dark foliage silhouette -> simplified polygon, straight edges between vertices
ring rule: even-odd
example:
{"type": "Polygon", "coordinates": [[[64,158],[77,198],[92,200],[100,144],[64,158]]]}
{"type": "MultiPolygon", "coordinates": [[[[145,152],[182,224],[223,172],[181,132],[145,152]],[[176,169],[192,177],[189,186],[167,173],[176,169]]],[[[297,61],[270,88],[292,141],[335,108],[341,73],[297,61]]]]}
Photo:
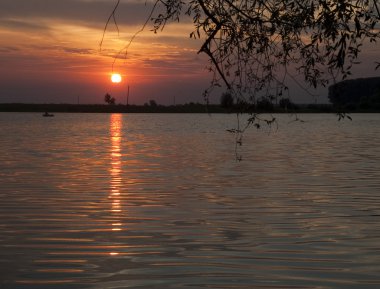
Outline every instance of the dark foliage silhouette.
{"type": "MultiPolygon", "coordinates": [[[[287,81],[295,77],[288,72],[289,67],[295,68],[310,86],[326,85],[338,78],[345,78],[350,75],[352,66],[355,62],[365,41],[375,42],[379,37],[378,24],[380,17],[378,1],[360,0],[351,1],[343,0],[309,0],[303,1],[281,0],[156,0],[144,28],[151,20],[154,33],[162,30],[168,22],[177,21],[186,16],[191,17],[194,25],[193,31],[189,31],[191,38],[200,38],[203,42],[198,52],[209,56],[211,70],[214,74],[211,87],[224,84],[235,98],[242,98],[247,104],[256,102],[264,97],[271,97],[275,94],[281,95],[287,88],[287,81]]],[[[112,19],[116,24],[115,13],[120,1],[118,0],[107,22],[105,29],[112,19]]]]}
{"type": "Polygon", "coordinates": [[[110,105],[114,105],[115,103],[115,98],[113,97],[111,97],[111,95],[107,93],[104,98],[105,102],[109,104],[110,105]]]}
{"type": "Polygon", "coordinates": [[[380,109],[380,77],[374,77],[372,78],[362,78],[350,80],[346,80],[335,84],[329,87],[329,99],[332,104],[337,107],[348,110],[354,110],[358,108],[367,109],[373,108],[374,109],[380,109]]]}
{"type": "MultiPolygon", "coordinates": [[[[155,33],[163,29],[169,22],[177,22],[184,17],[191,17],[194,27],[189,33],[190,38],[202,40],[198,53],[206,54],[209,59],[209,69],[213,74],[211,84],[204,94],[207,104],[210,91],[215,87],[224,85],[233,96],[236,103],[240,105],[242,111],[252,114],[244,128],[239,126],[232,130],[236,134],[239,141],[244,130],[251,125],[259,128],[262,122],[272,125],[277,120],[272,116],[265,118],[257,114],[257,109],[261,107],[270,108],[273,104],[273,100],[289,96],[288,81],[296,82],[308,93],[308,87],[328,86],[351,75],[352,66],[356,63],[363,47],[370,42],[376,42],[379,38],[380,5],[377,0],[306,0],[302,1],[292,0],[155,0],[149,16],[140,31],[135,33],[124,49],[127,56],[129,46],[138,33],[142,31],[150,22],[155,33]],[[306,84],[305,88],[298,80],[301,76],[306,84]]],[[[104,33],[112,19],[116,23],[115,12],[120,2],[118,0],[106,24],[104,33]]],[[[374,62],[374,69],[380,67],[380,63],[374,62]]],[[[346,115],[338,112],[339,119],[346,115]]]]}
{"type": "Polygon", "coordinates": [[[231,93],[230,92],[226,92],[221,95],[220,102],[221,107],[226,108],[232,108],[234,104],[234,99],[231,93]]]}

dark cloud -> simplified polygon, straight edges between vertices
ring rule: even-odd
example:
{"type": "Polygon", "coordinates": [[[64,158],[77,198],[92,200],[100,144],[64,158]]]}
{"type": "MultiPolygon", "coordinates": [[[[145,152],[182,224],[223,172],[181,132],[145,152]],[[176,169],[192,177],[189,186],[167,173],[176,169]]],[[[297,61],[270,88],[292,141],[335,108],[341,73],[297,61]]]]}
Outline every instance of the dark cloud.
{"type": "Polygon", "coordinates": [[[1,27],[13,30],[31,31],[38,30],[49,30],[49,26],[36,22],[34,22],[25,20],[5,19],[1,19],[0,17],[0,25],[1,27]]]}
{"type": "Polygon", "coordinates": [[[199,70],[203,70],[202,67],[202,62],[198,61],[192,61],[189,59],[184,59],[181,57],[176,58],[166,59],[147,59],[143,60],[144,64],[149,67],[152,68],[163,69],[172,71],[170,72],[172,73],[176,73],[180,72],[182,74],[199,74],[199,70]]]}
{"type": "MultiPolygon", "coordinates": [[[[54,19],[71,22],[81,22],[87,25],[99,27],[104,27],[106,21],[114,7],[116,1],[66,0],[1,0],[0,7],[0,20],[11,19],[38,19],[36,18],[54,19]]],[[[152,6],[144,1],[123,1],[120,5],[116,15],[118,24],[136,25],[141,24],[145,21],[148,16],[152,6]]]]}
{"type": "Polygon", "coordinates": [[[17,52],[21,50],[17,47],[10,46],[6,46],[4,47],[0,47],[0,53],[6,53],[17,52]]]}
{"type": "Polygon", "coordinates": [[[88,49],[76,48],[64,47],[62,48],[64,52],[72,54],[73,54],[90,55],[95,53],[95,50],[93,49],[88,49]]]}

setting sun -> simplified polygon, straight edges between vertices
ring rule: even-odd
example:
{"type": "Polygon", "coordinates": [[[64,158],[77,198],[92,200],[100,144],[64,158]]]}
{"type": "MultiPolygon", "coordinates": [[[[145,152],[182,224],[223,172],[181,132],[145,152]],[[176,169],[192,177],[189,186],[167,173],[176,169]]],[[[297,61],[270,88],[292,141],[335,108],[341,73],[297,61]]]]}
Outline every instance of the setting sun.
{"type": "Polygon", "coordinates": [[[122,79],[121,75],[117,73],[114,73],[113,75],[112,73],[111,80],[113,83],[120,83],[122,79]]]}

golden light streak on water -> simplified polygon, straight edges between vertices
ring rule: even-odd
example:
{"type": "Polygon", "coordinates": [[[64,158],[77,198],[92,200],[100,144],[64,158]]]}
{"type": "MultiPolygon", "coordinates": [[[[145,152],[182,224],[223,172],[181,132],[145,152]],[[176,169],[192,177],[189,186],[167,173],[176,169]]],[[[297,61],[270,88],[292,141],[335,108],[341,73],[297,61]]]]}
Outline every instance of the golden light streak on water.
{"type": "MultiPolygon", "coordinates": [[[[110,151],[111,159],[110,174],[111,178],[110,187],[110,193],[109,198],[111,202],[111,208],[110,212],[114,218],[113,222],[111,224],[111,231],[116,233],[122,231],[123,224],[120,219],[120,215],[123,213],[122,208],[121,198],[122,198],[121,192],[122,180],[122,163],[121,159],[122,155],[121,149],[122,135],[122,114],[111,114],[110,119],[110,133],[111,153],[110,151]]],[[[109,252],[110,256],[116,256],[120,253],[115,251],[113,252],[109,252]]]]}

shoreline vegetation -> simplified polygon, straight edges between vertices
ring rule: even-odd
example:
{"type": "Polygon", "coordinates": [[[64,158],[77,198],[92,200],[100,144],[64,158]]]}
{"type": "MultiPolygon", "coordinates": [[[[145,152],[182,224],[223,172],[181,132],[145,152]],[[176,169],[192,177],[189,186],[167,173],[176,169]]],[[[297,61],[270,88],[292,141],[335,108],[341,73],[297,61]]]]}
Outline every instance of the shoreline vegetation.
{"type": "Polygon", "coordinates": [[[289,109],[278,106],[274,106],[270,108],[258,108],[247,111],[243,110],[237,106],[226,108],[219,105],[211,104],[207,105],[198,103],[192,103],[173,105],[125,105],[119,104],[115,105],[95,104],[42,104],[20,103],[0,103],[0,112],[30,112],[77,113],[339,113],[343,112],[348,113],[380,113],[380,108],[376,106],[372,107],[359,107],[342,109],[330,104],[298,104],[289,109]]]}

